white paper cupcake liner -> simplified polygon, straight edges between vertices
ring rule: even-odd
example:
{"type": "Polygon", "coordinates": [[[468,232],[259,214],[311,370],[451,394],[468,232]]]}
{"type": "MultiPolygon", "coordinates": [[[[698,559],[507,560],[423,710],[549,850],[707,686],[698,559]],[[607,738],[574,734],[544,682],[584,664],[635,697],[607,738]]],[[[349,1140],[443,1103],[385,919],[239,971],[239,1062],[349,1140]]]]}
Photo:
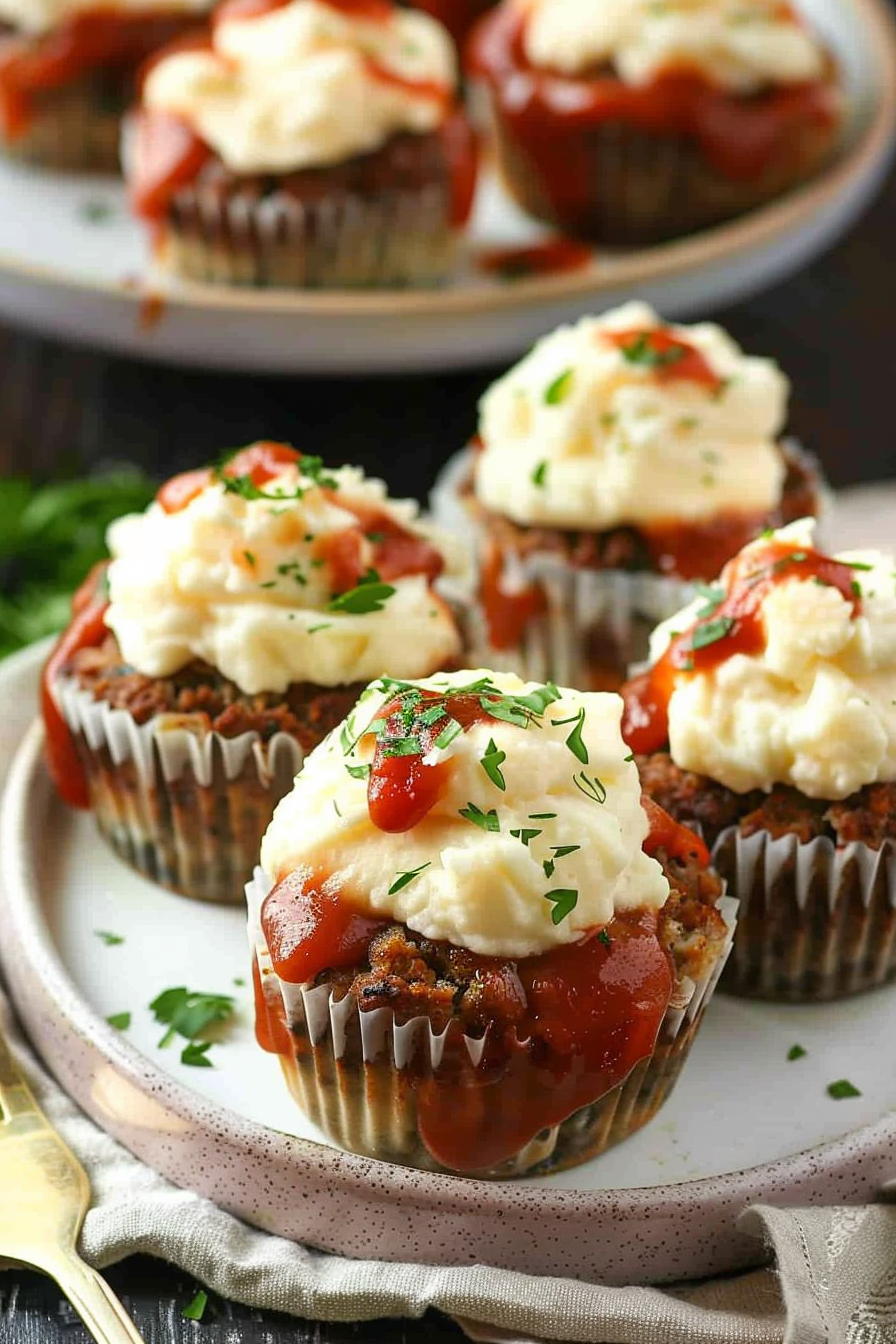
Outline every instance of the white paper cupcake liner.
{"type": "Polygon", "coordinates": [[[278,801],[288,792],[305,756],[296,739],[281,731],[265,743],[254,730],[229,739],[206,728],[201,715],[159,714],[139,725],[129,712],[97,700],[71,678],[59,678],[53,692],[74,738],[87,775],[91,804],[101,832],[118,855],[147,876],[184,895],[207,901],[240,904],[246,879],[257,860],[261,840],[278,801]]]}
{"type": "MultiPolygon", "coordinates": [[[[272,882],[259,868],[246,886],[249,943],[258,974],[264,1011],[281,1027],[269,1035],[290,1043],[290,1051],[279,1054],[286,1081],[300,1107],[331,1141],[353,1152],[427,1170],[449,1171],[429,1152],[418,1131],[416,1085],[435,1075],[444,1064],[473,1073],[482,1058],[487,1039],[464,1035],[455,1021],[438,1034],[424,1015],[398,1025],[388,1008],[361,1012],[351,995],[336,1000],[328,984],[300,985],[282,981],[273,969],[261,926],[261,908],[272,882]]],[[[736,922],[737,902],[725,895],[717,905],[729,929],[722,949],[711,969],[698,981],[683,981],[680,993],[666,1011],[652,1055],[638,1063],[625,1080],[608,1093],[551,1128],[541,1131],[511,1158],[488,1170],[460,1173],[481,1178],[499,1178],[555,1170],[587,1160],[628,1136],[651,1118],[671,1093],[730,951],[736,922]]]]}
{"type": "Polygon", "coordinates": [[[281,190],[261,198],[246,192],[223,196],[216,189],[199,185],[178,191],[157,236],[156,260],[163,269],[191,280],[241,286],[307,288],[429,287],[445,281],[454,262],[456,231],[449,225],[449,206],[443,186],[434,184],[415,191],[388,190],[376,199],[346,195],[318,201],[299,202],[281,190]]]}
{"type": "Polygon", "coordinates": [[[713,849],[713,863],[740,904],[738,932],[722,984],[723,990],[743,996],[792,1001],[818,1001],[838,998],[880,985],[896,975],[896,843],[887,839],[878,850],[858,841],[839,848],[826,836],[802,844],[793,834],[775,839],[764,831],[745,838],[732,826],[720,835],[713,849]]]}

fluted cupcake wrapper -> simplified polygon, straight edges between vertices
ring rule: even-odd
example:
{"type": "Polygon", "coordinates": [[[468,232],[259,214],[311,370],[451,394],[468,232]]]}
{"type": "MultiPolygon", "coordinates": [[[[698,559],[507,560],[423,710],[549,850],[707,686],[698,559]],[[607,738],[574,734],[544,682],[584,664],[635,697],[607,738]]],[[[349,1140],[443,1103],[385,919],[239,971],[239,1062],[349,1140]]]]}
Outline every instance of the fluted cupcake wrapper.
{"type": "Polygon", "coordinates": [[[428,287],[443,283],[454,261],[456,237],[449,220],[445,189],[438,184],[414,190],[387,190],[375,199],[353,195],[301,202],[280,190],[263,197],[237,191],[224,196],[216,189],[199,184],[178,190],[157,235],[156,259],[164,269],[189,280],[241,286],[299,288],[428,287]]]}
{"type": "Polygon", "coordinates": [[[721,833],[713,849],[713,862],[740,904],[738,934],[722,982],[722,989],[737,995],[777,1000],[818,1001],[838,998],[880,985],[896,975],[896,843],[887,839],[878,850],[858,841],[838,847],[826,836],[802,844],[793,834],[774,839],[764,831],[745,838],[734,826],[721,833]]]}
{"type": "Polygon", "coordinates": [[[473,1080],[488,1039],[466,1036],[455,1020],[438,1034],[424,1015],[399,1024],[387,1008],[361,1012],[353,996],[336,999],[327,983],[303,986],[282,981],[274,971],[261,927],[260,910],[271,883],[259,868],[246,888],[249,940],[261,987],[259,1011],[268,1014],[268,1036],[280,1042],[280,1061],[289,1088],[304,1113],[333,1142],[353,1152],[417,1168],[490,1179],[542,1174],[587,1161],[636,1131],[653,1117],[672,1091],[728,956],[736,922],[737,902],[726,896],[718,904],[729,931],[722,951],[710,970],[698,982],[686,981],[664,1016],[652,1054],[638,1063],[623,1082],[560,1123],[536,1135],[507,1160],[485,1170],[459,1172],[442,1164],[428,1149],[418,1125],[417,1089],[446,1070],[473,1080]]]}
{"type": "Polygon", "coordinates": [[[97,700],[70,678],[60,678],[52,689],[74,738],[87,778],[92,808],[100,831],[114,850],[141,873],[181,894],[205,901],[240,905],[245,881],[257,861],[261,841],[278,801],[288,792],[305,756],[297,740],[282,731],[265,743],[254,730],[229,739],[207,728],[202,715],[159,714],[140,725],[128,711],[97,700]]]}
{"type": "Polygon", "coordinates": [[[11,140],[3,140],[3,152],[10,157],[59,171],[116,173],[118,169],[120,129],[130,78],[107,71],[97,71],[77,81],[58,88],[40,90],[31,95],[31,119],[23,134],[11,140]]]}

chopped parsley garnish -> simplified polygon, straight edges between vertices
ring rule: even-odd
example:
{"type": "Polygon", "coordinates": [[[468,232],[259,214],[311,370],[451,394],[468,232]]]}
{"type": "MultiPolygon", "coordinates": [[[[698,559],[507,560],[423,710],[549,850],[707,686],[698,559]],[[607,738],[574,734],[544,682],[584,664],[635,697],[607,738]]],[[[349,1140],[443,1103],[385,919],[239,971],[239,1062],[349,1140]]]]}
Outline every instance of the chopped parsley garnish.
{"type": "Polygon", "coordinates": [[[106,1020],[108,1024],[117,1030],[123,1031],[128,1029],[131,1024],[131,1015],[130,1011],[124,1011],[107,1016],[106,1020]]]}
{"type": "Polygon", "coordinates": [[[331,628],[331,623],[319,623],[321,624],[316,624],[307,628],[307,634],[312,635],[326,629],[331,628]]]}
{"type": "Polygon", "coordinates": [[[630,753],[624,757],[623,760],[624,763],[629,763],[633,762],[635,758],[634,753],[630,753]]]}
{"type": "Polygon", "coordinates": [[[246,983],[245,979],[242,977],[234,977],[233,982],[234,986],[240,987],[244,987],[246,983]]]}
{"type": "Polygon", "coordinates": [[[799,1044],[794,1044],[789,1048],[787,1055],[787,1061],[794,1061],[807,1055],[806,1049],[799,1044]]]}
{"type": "Polygon", "coordinates": [[[542,686],[524,695],[518,695],[510,697],[515,703],[537,714],[542,714],[547,706],[560,698],[560,692],[556,685],[549,681],[542,686]]]}
{"type": "Polygon", "coordinates": [[[466,807],[458,811],[460,815],[484,831],[496,833],[500,831],[500,825],[496,810],[492,809],[486,812],[481,810],[476,804],[469,802],[466,807]]]}
{"type": "Polygon", "coordinates": [[[416,737],[408,736],[407,737],[393,738],[386,739],[382,744],[384,757],[398,757],[418,755],[422,755],[422,747],[420,742],[416,737]]]}
{"type": "Polygon", "coordinates": [[[341,819],[342,815],[337,802],[335,798],[332,801],[333,808],[336,815],[341,819]]]}
{"type": "Polygon", "coordinates": [[[845,563],[847,567],[858,571],[869,572],[873,571],[874,566],[868,563],[852,561],[846,561],[845,563]]]}
{"type": "Polygon", "coordinates": [[[506,789],[506,783],[500,768],[506,759],[506,753],[496,746],[494,739],[490,738],[487,746],[486,753],[481,759],[480,764],[490,780],[496,787],[503,791],[506,789]]]}
{"type": "Polygon", "coordinates": [[[558,860],[581,849],[581,846],[577,844],[568,844],[570,845],[550,846],[554,855],[555,860],[558,860]]]}
{"type": "Polygon", "coordinates": [[[861,1096],[861,1092],[847,1079],[840,1079],[828,1084],[826,1091],[829,1096],[834,1099],[846,1099],[861,1096]]]}
{"type": "Polygon", "coordinates": [[[183,1048],[180,1058],[182,1064],[194,1067],[214,1067],[207,1055],[212,1043],[208,1041],[202,1043],[191,1041],[183,1048]]]}
{"type": "Polygon", "coordinates": [[[615,426],[618,418],[617,414],[613,412],[603,412],[600,417],[600,423],[603,428],[611,428],[615,426]]]}
{"type": "Polygon", "coordinates": [[[723,616],[708,621],[704,624],[697,626],[692,634],[691,647],[695,652],[711,645],[726,637],[734,626],[735,622],[733,617],[723,616]]]}
{"type": "Polygon", "coordinates": [[[568,368],[555,377],[544,391],[544,402],[548,405],[557,405],[562,403],[567,397],[571,391],[574,377],[574,372],[572,368],[568,368]]]}
{"type": "Polygon", "coordinates": [[[192,1300],[182,1310],[181,1314],[184,1319],[196,1321],[201,1321],[203,1317],[208,1301],[208,1296],[206,1292],[200,1289],[196,1293],[192,1300]]]}
{"type": "Polygon", "coordinates": [[[696,427],[699,422],[697,417],[693,416],[681,417],[676,423],[676,429],[680,431],[688,431],[696,427]]]}
{"type": "Polygon", "coordinates": [[[600,804],[605,803],[607,796],[607,790],[598,777],[589,778],[583,771],[573,777],[573,783],[586,797],[600,804]]]}
{"type": "Polygon", "coordinates": [[[366,764],[354,765],[346,764],[345,768],[350,777],[361,780],[367,778],[371,772],[372,766],[368,763],[366,764]]]}
{"type": "Polygon", "coordinates": [[[656,349],[651,340],[652,333],[645,331],[635,335],[627,342],[620,344],[619,348],[627,362],[643,367],[652,368],[661,368],[676,364],[685,356],[686,348],[681,345],[671,345],[667,350],[656,349]]]}
{"type": "Polygon", "coordinates": [[[583,764],[589,764],[589,754],[581,735],[586,712],[582,705],[576,714],[564,719],[550,721],[555,727],[571,723],[575,725],[566,739],[566,744],[575,757],[583,764]]]}
{"type": "Polygon", "coordinates": [[[544,898],[553,904],[551,915],[552,922],[555,926],[560,924],[562,920],[568,917],[577,904],[578,898],[578,891],[574,889],[555,889],[546,893],[544,898]]]}
{"type": "Polygon", "coordinates": [[[276,587],[276,580],[268,580],[270,581],[261,582],[258,586],[262,589],[270,589],[276,587]]]}
{"type": "Polygon", "coordinates": [[[510,830],[510,835],[515,838],[518,838],[524,846],[528,847],[530,841],[542,834],[542,830],[535,828],[527,828],[523,827],[510,830]]]}
{"type": "Polygon", "coordinates": [[[543,488],[546,483],[548,464],[546,460],[542,460],[537,464],[532,473],[531,479],[533,484],[538,488],[543,488]]]}
{"type": "Polygon", "coordinates": [[[408,870],[400,871],[396,874],[396,878],[388,890],[388,895],[393,895],[400,891],[431,865],[431,861],[427,861],[414,870],[408,870]]]}
{"type": "Polygon", "coordinates": [[[607,947],[611,946],[611,938],[605,927],[598,932],[597,939],[607,947]]]}
{"type": "Polygon", "coordinates": [[[189,1040],[193,1040],[210,1026],[226,1021],[232,1016],[235,1001],[228,995],[192,991],[183,986],[162,991],[149,1005],[156,1021],[169,1026],[159,1043],[160,1048],[166,1046],[176,1033],[189,1040]]]}
{"type": "Polygon", "coordinates": [[[555,819],[558,815],[555,813],[544,813],[540,814],[529,814],[529,820],[548,820],[555,819]]]}
{"type": "MultiPolygon", "coordinates": [[[[440,749],[446,749],[463,731],[463,726],[456,720],[450,717],[447,723],[434,740],[434,747],[440,749]]],[[[440,709],[440,717],[445,711],[440,709]]],[[[425,720],[425,714],[420,717],[425,720]]]]}
{"type": "Polygon", "coordinates": [[[256,558],[254,554],[248,550],[244,550],[243,555],[247,563],[250,567],[254,567],[256,564],[256,558]]]}
{"type": "Polygon", "coordinates": [[[93,225],[108,221],[113,216],[113,207],[107,202],[100,199],[90,199],[82,202],[79,207],[79,215],[84,222],[93,225]]]}
{"type": "Polygon", "coordinates": [[[862,597],[862,589],[860,583],[855,579],[851,581],[850,587],[852,592],[855,597],[860,598],[862,597]]]}
{"type": "Polygon", "coordinates": [[[381,611],[386,600],[396,592],[394,587],[381,581],[376,570],[371,569],[359,582],[357,586],[342,593],[332,599],[329,604],[330,611],[354,614],[367,614],[381,611]]]}
{"type": "Polygon", "coordinates": [[[694,585],[698,594],[705,599],[707,605],[697,613],[697,619],[704,619],[709,616],[713,615],[725,597],[725,588],[721,585],[709,585],[699,582],[694,585]]]}
{"type": "Polygon", "coordinates": [[[277,502],[302,499],[310,487],[337,489],[338,483],[334,476],[326,474],[322,459],[315,456],[301,456],[296,465],[301,475],[311,481],[311,487],[299,485],[292,493],[279,489],[272,492],[265,491],[255,484],[250,474],[234,476],[226,473],[226,467],[229,460],[242,450],[237,449],[216,465],[213,470],[215,478],[223,487],[225,492],[236,494],[247,500],[255,500],[262,499],[277,502]]]}
{"type": "Polygon", "coordinates": [[[109,947],[123,944],[125,940],[123,936],[114,933],[106,930],[94,930],[95,936],[101,939],[104,944],[109,947]]]}

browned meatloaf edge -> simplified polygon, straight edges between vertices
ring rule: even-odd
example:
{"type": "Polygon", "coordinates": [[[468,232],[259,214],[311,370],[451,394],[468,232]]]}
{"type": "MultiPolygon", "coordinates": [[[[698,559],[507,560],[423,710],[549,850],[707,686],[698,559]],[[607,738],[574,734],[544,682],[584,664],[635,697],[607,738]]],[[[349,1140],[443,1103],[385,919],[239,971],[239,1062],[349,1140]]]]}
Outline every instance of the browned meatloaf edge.
{"type": "Polygon", "coordinates": [[[98,647],[79,650],[64,672],[76,678],[80,686],[113,708],[127,710],[140,725],[160,714],[201,715],[204,727],[229,739],[254,730],[265,742],[281,731],[294,737],[306,752],[314,747],[348,715],[364,688],[364,682],[329,688],[308,682],[293,683],[283,694],[265,692],[250,696],[208,664],[196,659],[169,677],[153,678],[140,674],[123,661],[116,639],[111,635],[98,647]]]}
{"type": "Polygon", "coordinates": [[[644,792],[682,824],[698,827],[711,847],[724,829],[736,824],[745,837],[764,830],[774,838],[794,834],[803,844],[817,837],[827,837],[840,847],[857,840],[878,849],[887,838],[896,838],[896,783],[871,784],[841,801],[811,799],[792,787],[777,786],[768,794],[758,790],[739,794],[707,777],[678,768],[666,751],[636,758],[644,792]]]}
{"type": "MultiPolygon", "coordinates": [[[[371,941],[365,962],[344,969],[324,971],[317,982],[330,984],[337,998],[352,994],[363,1011],[388,1007],[400,1024],[418,1016],[427,1016],[437,1032],[443,1030],[452,1019],[459,1019],[467,1035],[480,1036],[489,1025],[510,1029],[525,1015],[526,1001],[513,958],[478,958],[464,949],[424,938],[398,923],[381,931],[371,941]]],[[[726,925],[716,906],[723,884],[713,871],[700,868],[695,861],[667,860],[661,850],[658,855],[670,884],[670,895],[660,914],[658,934],[671,959],[678,983],[684,978],[699,979],[717,959],[726,935],[726,925]]]]}

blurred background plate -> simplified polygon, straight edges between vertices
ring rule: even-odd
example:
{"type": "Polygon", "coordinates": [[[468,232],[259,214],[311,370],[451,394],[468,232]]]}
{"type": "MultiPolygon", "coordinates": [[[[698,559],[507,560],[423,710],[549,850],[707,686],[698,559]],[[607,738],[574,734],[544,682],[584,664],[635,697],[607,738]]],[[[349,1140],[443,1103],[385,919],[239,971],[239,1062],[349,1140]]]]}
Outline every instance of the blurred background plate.
{"type": "Polygon", "coordinates": [[[366,293],[245,290],[171,282],[151,273],[145,233],[128,215],[122,187],[113,181],[53,174],[0,161],[0,313],[36,329],[149,359],[215,368],[268,372],[376,373],[460,368],[510,358],[558,322],[586,311],[599,311],[635,294],[648,300],[669,317],[686,317],[754,292],[803,266],[851,224],[884,179],[896,130],[896,29],[887,0],[804,0],[808,16],[835,49],[844,71],[851,106],[841,156],[815,182],[740,220],[674,243],[628,252],[596,252],[590,265],[571,272],[505,282],[477,273],[476,258],[483,248],[520,246],[537,240],[544,232],[514,209],[488,168],[480,185],[467,250],[452,284],[439,291],[366,293]]]}

